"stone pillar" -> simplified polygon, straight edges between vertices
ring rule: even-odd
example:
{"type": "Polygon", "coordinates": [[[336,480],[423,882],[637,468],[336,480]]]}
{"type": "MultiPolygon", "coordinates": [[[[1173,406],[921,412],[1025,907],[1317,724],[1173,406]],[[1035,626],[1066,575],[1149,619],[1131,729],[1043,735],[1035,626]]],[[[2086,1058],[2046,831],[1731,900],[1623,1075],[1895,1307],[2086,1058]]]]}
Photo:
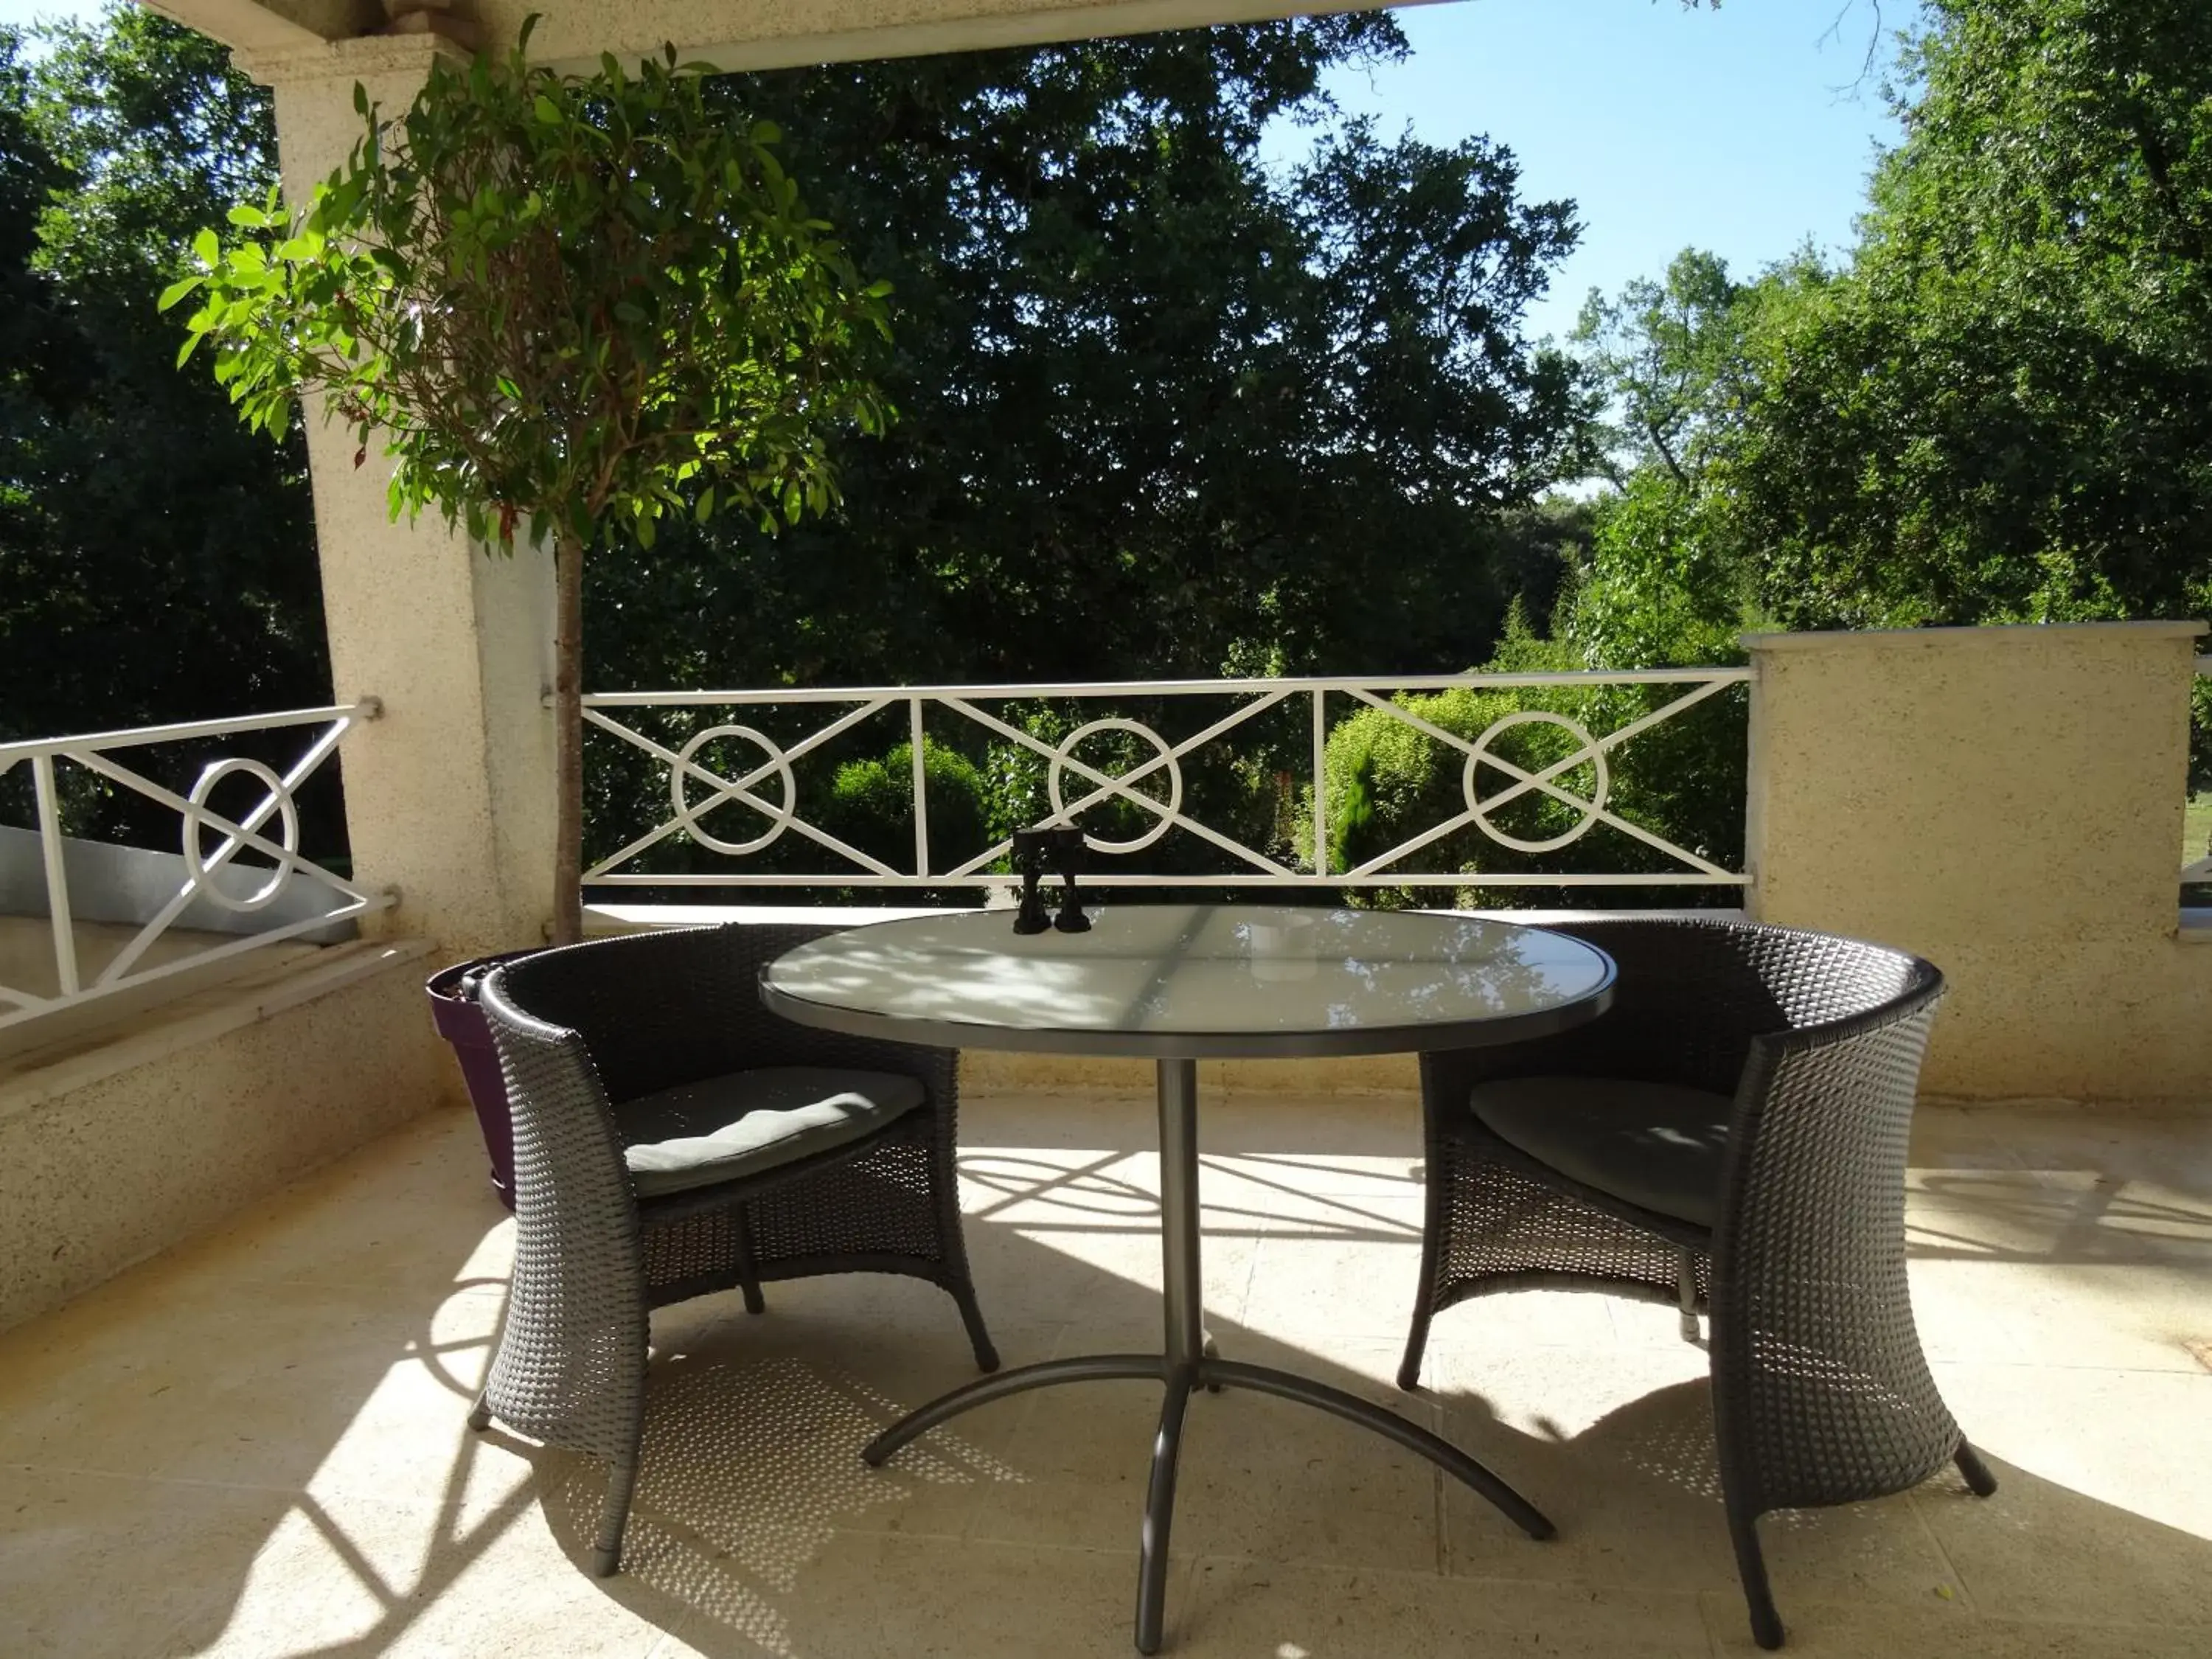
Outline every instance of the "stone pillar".
{"type": "MultiPolygon", "coordinates": [[[[544,702],[553,679],[553,573],[550,552],[487,556],[430,513],[414,523],[392,521],[386,500],[390,468],[372,441],[366,463],[356,467],[354,440],[311,406],[307,424],[325,614],[337,699],[381,698],[385,715],[351,733],[342,755],[349,828],[357,881],[398,888],[401,902],[378,920],[386,931],[431,938],[447,957],[542,943],[551,913],[555,808],[553,726],[544,702]]],[[[356,82],[391,115],[405,110],[440,53],[460,54],[432,35],[343,40],[284,54],[237,54],[241,70],[273,88],[285,191],[296,204],[344,161],[364,129],[353,101],[356,82]]]]}
{"type": "Polygon", "coordinates": [[[2186,784],[2188,709],[2199,623],[2142,623],[1747,636],[1754,669],[1747,813],[1748,909],[1759,920],[1853,935],[1916,951],[1944,969],[1952,990],[1936,1026],[1923,1086],[1931,1094],[1967,1097],[2189,1101],[2212,1100],[2212,946],[2180,941],[2178,882],[2186,784]]]}

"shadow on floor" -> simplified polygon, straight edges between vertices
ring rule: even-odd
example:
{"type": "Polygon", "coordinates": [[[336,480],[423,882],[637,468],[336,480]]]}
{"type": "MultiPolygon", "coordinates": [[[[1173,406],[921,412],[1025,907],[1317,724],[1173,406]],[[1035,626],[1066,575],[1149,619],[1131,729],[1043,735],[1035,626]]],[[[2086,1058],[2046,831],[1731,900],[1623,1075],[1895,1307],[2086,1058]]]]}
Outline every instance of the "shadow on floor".
{"type": "MultiPolygon", "coordinates": [[[[871,1472],[858,1449],[899,1413],[974,1375],[952,1304],[929,1286],[860,1277],[770,1287],[769,1314],[750,1319],[732,1294],[658,1319],[651,1415],[625,1572],[599,1582],[580,1570],[605,1480],[596,1462],[460,1429],[496,1323],[499,1215],[459,1162],[465,1123],[318,1177],[188,1250],[6,1341],[0,1500],[0,1605],[37,1590],[25,1652],[311,1655],[647,1652],[662,1632],[708,1659],[1126,1653],[1153,1384],[1054,1389],[982,1409],[871,1472]],[[133,1623],[143,1641],[109,1645],[41,1607],[70,1600],[133,1623]]],[[[1328,1329],[1361,1295],[1356,1273],[1319,1305],[1309,1345],[1215,1317],[1224,1352],[1392,1401],[1491,1464],[1554,1517],[1562,1536],[1540,1547],[1378,1440],[1296,1407],[1242,1395],[1194,1403],[1168,1635],[1184,1652],[1266,1659],[1468,1652],[1462,1623],[1486,1620],[1498,1643],[1608,1655],[1707,1652],[1698,1605],[1724,1645],[1744,1639],[1711,1459],[1709,1393],[1678,1352],[1498,1344],[1427,1396],[1388,1389],[1389,1343],[1350,1364],[1328,1329]],[[1619,1364],[1622,1404],[1547,1415],[1619,1364]],[[1250,1564],[1241,1575],[1198,1572],[1207,1556],[1250,1564]]],[[[1996,1440],[1998,1497],[1979,1504],[1947,1479],[1904,1498],[1764,1522],[1783,1613],[1805,1651],[2008,1653],[2002,1620],[2047,1620],[2076,1632],[2033,1651],[2160,1655],[2212,1649],[2124,1644],[2117,1627],[2212,1624],[2212,1542],[2018,1467],[1996,1440]],[[1970,1610],[1991,1645],[1977,1646],[1954,1616],[1970,1610]]],[[[1050,1103],[1002,1116],[967,1163],[982,1204],[969,1231],[982,1301],[1009,1364],[1157,1337],[1157,1207],[1108,1147],[1151,1146],[1149,1110],[1050,1103]]],[[[1406,1119],[1382,1127],[1231,1103],[1207,1118],[1207,1251],[1225,1275],[1257,1240],[1375,1249],[1373,1296],[1396,1297],[1418,1233],[1406,1119]]],[[[1978,1188],[1954,1155],[1944,1204],[2015,1204],[2016,1186],[1978,1188]]],[[[1479,1334],[1472,1304],[1438,1324],[1440,1342],[1479,1334]]]]}

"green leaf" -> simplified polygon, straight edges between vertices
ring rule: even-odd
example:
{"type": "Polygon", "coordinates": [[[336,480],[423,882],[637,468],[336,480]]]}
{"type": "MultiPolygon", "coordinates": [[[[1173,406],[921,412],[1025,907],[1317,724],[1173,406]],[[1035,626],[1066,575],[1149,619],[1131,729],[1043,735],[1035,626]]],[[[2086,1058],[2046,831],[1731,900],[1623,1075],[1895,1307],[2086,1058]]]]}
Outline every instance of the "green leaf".
{"type": "Polygon", "coordinates": [[[778,490],[792,515],[835,498],[821,480],[823,433],[867,423],[872,400],[851,321],[855,306],[875,305],[842,248],[806,228],[797,183],[758,148],[781,137],[769,123],[732,125],[726,104],[702,97],[699,74],[651,60],[629,72],[610,56],[595,76],[559,76],[512,52],[481,55],[462,71],[440,63],[402,118],[371,126],[296,222],[282,216],[279,198],[230,215],[243,239],[228,249],[212,231],[195,240],[208,276],[172,285],[168,302],[203,293],[183,349],[210,341],[216,379],[247,425],[280,439],[296,418],[295,392],[318,393],[351,430],[388,434],[391,511],[436,510],[503,542],[518,522],[592,542],[613,531],[652,550],[664,512],[707,523],[735,501],[772,517],[778,490]]]}

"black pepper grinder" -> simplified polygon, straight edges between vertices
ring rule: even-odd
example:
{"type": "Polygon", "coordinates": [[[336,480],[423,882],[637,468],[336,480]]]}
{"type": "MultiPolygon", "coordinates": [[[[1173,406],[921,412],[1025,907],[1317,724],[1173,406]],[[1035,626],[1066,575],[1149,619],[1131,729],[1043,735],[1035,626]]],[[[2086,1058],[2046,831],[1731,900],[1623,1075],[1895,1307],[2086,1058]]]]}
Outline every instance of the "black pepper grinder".
{"type": "Polygon", "coordinates": [[[1060,908],[1051,925],[1063,933],[1077,933],[1090,931],[1092,924],[1082,908],[1077,888],[1077,877],[1083,863],[1085,843],[1082,830],[1071,827],[1051,831],[1055,868],[1064,883],[1060,908]]]}
{"type": "Polygon", "coordinates": [[[1018,935],[1036,934],[1049,930],[1053,924],[1047,913],[1039,884],[1054,849],[1051,830],[1016,830],[1011,838],[1013,866],[1022,878],[1022,892],[1012,930],[1018,935]]]}

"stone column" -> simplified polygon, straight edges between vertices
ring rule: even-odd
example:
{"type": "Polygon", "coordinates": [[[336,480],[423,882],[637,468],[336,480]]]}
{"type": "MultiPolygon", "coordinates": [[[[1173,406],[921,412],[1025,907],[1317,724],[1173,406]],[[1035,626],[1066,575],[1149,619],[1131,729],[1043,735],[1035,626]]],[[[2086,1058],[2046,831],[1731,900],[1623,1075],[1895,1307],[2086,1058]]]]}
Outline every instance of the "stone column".
{"type": "MultiPolygon", "coordinates": [[[[400,903],[378,920],[386,931],[431,938],[447,957],[542,943],[551,912],[555,809],[553,730],[545,700],[553,678],[553,568],[550,553],[485,554],[431,514],[413,523],[392,521],[386,500],[390,468],[374,443],[357,468],[354,439],[311,406],[307,422],[325,608],[337,699],[380,698],[385,714],[349,735],[342,756],[349,830],[357,881],[398,888],[400,903]]],[[[237,54],[241,70],[273,88],[285,191],[296,204],[344,161],[364,129],[353,102],[356,83],[392,115],[405,110],[440,53],[462,56],[432,35],[343,40],[283,54],[237,54]]]]}
{"type": "Polygon", "coordinates": [[[2201,1101],[2212,1095],[2212,947],[2180,942],[2178,880],[2186,784],[2188,708],[2199,623],[2144,623],[1747,636],[1754,669],[1747,817],[1748,908],[1755,919],[1853,935],[1916,951],[1944,969],[1952,990],[1936,1026],[1923,1085],[1932,1094],[1971,1097],[2201,1101]]]}

